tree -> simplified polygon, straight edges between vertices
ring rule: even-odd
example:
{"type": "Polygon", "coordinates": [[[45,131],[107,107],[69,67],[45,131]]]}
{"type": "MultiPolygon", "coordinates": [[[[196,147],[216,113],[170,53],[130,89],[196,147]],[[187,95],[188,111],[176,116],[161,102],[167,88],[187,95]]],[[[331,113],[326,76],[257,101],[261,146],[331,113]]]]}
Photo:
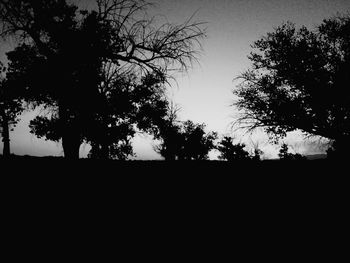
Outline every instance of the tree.
{"type": "Polygon", "coordinates": [[[350,80],[350,15],[338,15],[337,17],[326,19],[313,31],[309,30],[304,26],[299,29],[293,24],[289,22],[283,24],[253,44],[254,51],[250,54],[249,58],[252,62],[252,68],[246,71],[238,77],[241,81],[234,93],[239,98],[235,104],[240,111],[241,115],[237,122],[242,126],[251,130],[262,127],[275,139],[283,138],[289,131],[300,130],[307,135],[321,136],[337,142],[339,152],[345,153],[350,144],[350,96],[348,91],[350,80]]]}
{"type": "MultiPolygon", "coordinates": [[[[30,100],[45,104],[54,111],[52,115],[60,128],[63,148],[66,158],[78,158],[80,145],[84,138],[84,132],[95,117],[103,112],[103,103],[95,103],[95,98],[101,98],[100,102],[106,100],[98,90],[104,86],[105,65],[109,64],[108,70],[127,76],[131,74],[137,77],[139,81],[144,77],[150,74],[162,74],[168,79],[172,70],[186,70],[196,58],[199,40],[204,36],[204,32],[201,28],[202,23],[192,22],[191,19],[180,25],[165,23],[160,24],[154,23],[155,19],[147,17],[147,9],[151,4],[141,0],[96,0],[97,8],[92,11],[80,10],[75,6],[63,0],[40,0],[36,1],[22,0],[0,0],[0,21],[3,25],[1,36],[14,36],[18,38],[19,45],[15,51],[9,54],[9,58],[12,62],[12,72],[30,91],[30,100]]],[[[36,123],[52,125],[45,121],[39,119],[36,123]]],[[[46,130],[38,128],[33,132],[46,130]]]]}
{"type": "Polygon", "coordinates": [[[94,146],[93,150],[99,149],[98,152],[103,159],[111,158],[126,159],[129,155],[133,155],[131,140],[138,131],[149,132],[153,126],[158,124],[158,119],[165,115],[167,103],[165,93],[164,76],[154,73],[143,76],[140,82],[132,76],[125,76],[117,74],[116,79],[104,82],[103,96],[103,111],[98,113],[92,123],[93,127],[88,127],[86,139],[94,146]]]}
{"type": "Polygon", "coordinates": [[[283,143],[279,151],[278,155],[281,160],[305,160],[305,157],[298,153],[289,153],[288,145],[285,143],[283,143]]]}
{"type": "Polygon", "coordinates": [[[11,83],[7,80],[6,75],[6,69],[0,61],[0,127],[3,144],[3,157],[7,159],[10,155],[10,133],[11,125],[15,125],[18,122],[20,113],[23,111],[22,102],[20,98],[17,95],[18,90],[13,86],[11,86],[11,83]]]}
{"type": "Polygon", "coordinates": [[[232,161],[236,161],[249,160],[250,158],[249,152],[244,149],[247,146],[243,143],[234,144],[233,139],[233,138],[228,136],[224,136],[217,146],[217,148],[220,152],[219,159],[223,160],[232,161]]]}
{"type": "MultiPolygon", "coordinates": [[[[94,41],[103,38],[97,34],[89,34],[90,30],[85,30],[85,23],[80,24],[76,17],[77,8],[62,1],[48,0],[50,1],[0,1],[0,19],[3,26],[1,36],[14,36],[18,41],[18,45],[14,51],[8,53],[9,67],[9,78],[19,86],[23,86],[26,90],[26,100],[36,104],[43,104],[54,112],[51,114],[57,117],[61,135],[64,152],[67,158],[77,158],[79,154],[79,146],[82,141],[81,134],[82,112],[89,112],[86,101],[92,97],[93,89],[97,81],[95,69],[96,65],[96,59],[100,53],[98,48],[94,48],[94,41]],[[89,94],[80,100],[82,94],[89,94]],[[92,53],[85,53],[88,49],[92,53]]],[[[41,121],[40,124],[48,124],[48,122],[41,121]]],[[[44,129],[37,129],[44,132],[44,129]]],[[[89,21],[88,17],[84,21],[89,21]]]]}
{"type": "MultiPolygon", "coordinates": [[[[165,95],[164,77],[153,74],[150,74],[142,78],[140,82],[133,75],[115,74],[114,78],[107,78],[103,81],[103,85],[100,89],[94,103],[91,107],[94,108],[94,116],[85,121],[85,127],[83,131],[83,140],[92,146],[91,150],[87,156],[94,159],[115,159],[124,160],[129,156],[133,155],[131,140],[138,131],[153,132],[152,127],[158,124],[157,120],[165,114],[167,102],[165,95]]],[[[54,115],[46,114],[43,116],[39,116],[30,122],[31,129],[38,137],[43,137],[50,140],[57,141],[61,138],[60,131],[61,133],[60,120],[54,115]]]]}
{"type": "Polygon", "coordinates": [[[205,130],[206,124],[197,124],[189,120],[182,122],[177,119],[177,113],[178,109],[173,104],[169,104],[167,113],[160,121],[156,128],[158,132],[154,132],[156,139],[160,140],[160,144],[154,148],[160,154],[167,160],[206,160],[210,157],[208,155],[211,150],[215,149],[215,141],[217,138],[217,132],[206,132],[205,130]]]}
{"type": "Polygon", "coordinates": [[[205,130],[206,125],[204,123],[200,124],[196,124],[189,120],[188,120],[183,123],[182,128],[183,142],[183,146],[180,152],[179,159],[192,160],[206,160],[210,157],[208,155],[211,150],[215,148],[215,141],[217,138],[217,132],[210,132],[206,133],[205,130]]]}
{"type": "Polygon", "coordinates": [[[176,159],[176,158],[180,158],[180,154],[182,150],[184,142],[184,137],[181,131],[181,123],[178,119],[178,111],[181,109],[173,103],[171,102],[167,103],[166,114],[162,115],[158,115],[160,117],[153,127],[154,131],[152,133],[156,139],[161,141],[159,145],[155,146],[155,151],[165,158],[166,161],[172,161],[176,159]]]}
{"type": "Polygon", "coordinates": [[[281,146],[280,151],[279,149],[279,153],[278,155],[280,159],[289,159],[290,154],[288,152],[288,145],[284,143],[281,146]]]}

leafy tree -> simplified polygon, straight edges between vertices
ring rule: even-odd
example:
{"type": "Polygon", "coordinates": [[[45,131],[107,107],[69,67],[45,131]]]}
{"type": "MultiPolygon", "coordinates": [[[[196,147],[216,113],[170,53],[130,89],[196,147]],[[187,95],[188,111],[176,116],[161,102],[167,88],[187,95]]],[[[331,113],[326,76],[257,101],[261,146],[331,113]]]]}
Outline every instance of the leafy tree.
{"type": "Polygon", "coordinates": [[[181,131],[181,123],[178,119],[177,113],[181,109],[172,103],[167,103],[167,109],[166,114],[162,116],[158,120],[158,121],[154,127],[154,132],[153,132],[155,139],[159,140],[162,142],[155,147],[155,151],[165,158],[168,161],[172,161],[179,157],[183,147],[184,141],[184,136],[181,131]]]}
{"type": "MultiPolygon", "coordinates": [[[[144,0],[96,0],[97,8],[91,11],[81,10],[63,0],[40,0],[36,1],[22,0],[0,0],[0,21],[3,25],[1,36],[15,36],[20,44],[16,49],[8,54],[11,65],[11,73],[14,79],[27,88],[27,99],[38,104],[45,104],[48,109],[52,110],[52,121],[41,117],[32,123],[33,132],[41,134],[49,130],[45,126],[55,127],[61,132],[47,135],[61,138],[65,156],[69,158],[78,158],[80,144],[85,138],[91,137],[87,129],[99,118],[108,119],[109,111],[105,109],[104,102],[110,94],[101,91],[105,85],[106,75],[114,79],[116,75],[137,77],[140,84],[147,75],[163,75],[168,79],[170,70],[186,70],[196,56],[197,48],[204,33],[200,23],[192,22],[191,19],[180,25],[166,23],[156,26],[155,19],[147,17],[147,9],[150,5],[144,0]],[[36,123],[40,126],[35,128],[36,123]]],[[[103,136],[92,143],[103,149],[103,156],[107,156],[106,145],[108,140],[102,138],[106,132],[96,132],[96,136],[103,136]]]]}
{"type": "Polygon", "coordinates": [[[250,158],[249,152],[244,149],[247,146],[243,143],[234,144],[233,139],[233,138],[228,136],[224,136],[224,137],[219,143],[217,147],[217,148],[220,152],[219,159],[223,160],[232,161],[239,161],[251,159],[250,158]]]}
{"type": "Polygon", "coordinates": [[[161,121],[161,125],[158,126],[158,132],[156,138],[161,140],[161,143],[154,149],[159,153],[167,160],[207,160],[209,152],[213,149],[215,149],[215,141],[217,138],[217,133],[213,132],[205,132],[205,124],[196,124],[189,120],[182,122],[178,121],[176,113],[177,111],[175,107],[170,107],[167,114],[161,121]]]}
{"type": "Polygon", "coordinates": [[[111,158],[126,159],[129,155],[133,155],[131,140],[138,131],[149,132],[151,127],[158,124],[158,119],[165,115],[167,104],[165,93],[164,79],[163,75],[155,74],[149,74],[141,78],[140,82],[135,79],[126,78],[121,76],[115,80],[111,82],[109,88],[105,87],[103,96],[104,100],[104,110],[94,119],[93,126],[86,132],[88,141],[95,146],[99,147],[102,154],[102,158],[111,158]]]}
{"type": "Polygon", "coordinates": [[[215,149],[215,141],[217,138],[217,132],[210,132],[206,133],[205,130],[206,124],[196,124],[189,120],[188,120],[183,123],[182,128],[183,144],[182,150],[180,152],[179,159],[192,160],[207,160],[209,152],[213,149],[215,149]]]}
{"type": "Polygon", "coordinates": [[[19,96],[17,96],[18,90],[13,86],[11,84],[6,77],[6,69],[0,61],[0,127],[2,140],[4,145],[3,150],[3,156],[6,158],[10,156],[10,132],[11,126],[16,124],[19,119],[19,115],[23,112],[22,102],[19,96]]]}
{"type": "Polygon", "coordinates": [[[253,44],[254,51],[250,54],[249,58],[252,62],[252,67],[239,76],[242,81],[234,92],[238,97],[236,105],[241,113],[238,123],[251,130],[262,126],[275,139],[283,138],[287,133],[298,129],[309,135],[321,136],[337,142],[338,151],[345,153],[350,146],[350,96],[348,91],[350,80],[350,15],[338,15],[337,17],[326,19],[314,30],[310,30],[303,26],[298,30],[294,24],[289,22],[283,24],[253,44]]]}
{"type": "MultiPolygon", "coordinates": [[[[8,53],[9,67],[9,77],[19,86],[23,86],[26,90],[26,100],[38,105],[43,104],[49,109],[53,111],[52,115],[59,119],[56,123],[61,129],[57,134],[49,134],[48,138],[51,139],[51,135],[57,136],[62,134],[62,143],[66,158],[77,158],[79,153],[79,147],[82,140],[82,133],[81,129],[84,117],[90,113],[88,105],[91,104],[92,99],[96,93],[94,88],[97,83],[98,71],[98,60],[102,51],[94,42],[102,39],[101,30],[85,30],[91,16],[86,15],[80,25],[76,15],[77,8],[62,1],[48,0],[50,1],[0,1],[0,19],[3,25],[2,36],[8,35],[17,37],[19,44],[14,51],[8,53]]],[[[43,119],[39,119],[36,123],[53,125],[43,119]]],[[[45,132],[41,125],[38,131],[45,132]]]]}
{"type": "MultiPolygon", "coordinates": [[[[154,75],[148,75],[142,78],[141,82],[138,82],[136,77],[116,74],[114,79],[105,80],[95,100],[95,104],[101,104],[97,107],[91,104],[91,107],[96,107],[93,117],[85,121],[84,140],[92,146],[91,150],[88,156],[94,159],[107,159],[116,158],[120,160],[124,160],[129,156],[133,155],[131,140],[138,131],[152,132],[151,127],[158,125],[157,120],[165,114],[167,102],[165,95],[164,79],[160,76],[154,75]]],[[[54,115],[47,114],[44,116],[39,116],[29,123],[33,132],[39,137],[55,141],[60,141],[62,128],[59,119],[54,115]]]]}

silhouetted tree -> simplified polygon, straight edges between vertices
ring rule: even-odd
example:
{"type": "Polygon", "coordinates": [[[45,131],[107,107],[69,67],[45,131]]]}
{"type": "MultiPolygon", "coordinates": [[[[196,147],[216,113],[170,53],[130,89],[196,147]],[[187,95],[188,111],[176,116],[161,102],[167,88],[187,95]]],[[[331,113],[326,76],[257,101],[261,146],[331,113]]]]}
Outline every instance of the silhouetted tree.
{"type": "Polygon", "coordinates": [[[236,105],[242,114],[238,121],[242,126],[251,129],[262,127],[274,138],[282,138],[289,132],[299,129],[307,134],[322,136],[335,141],[339,151],[345,153],[350,146],[350,96],[348,91],[350,80],[350,15],[339,16],[324,20],[313,32],[305,27],[298,29],[290,22],[283,24],[267,35],[254,43],[252,47],[256,50],[250,54],[249,58],[252,62],[252,68],[243,73],[239,77],[242,81],[234,93],[239,98],[236,105]]]}
{"type": "MultiPolygon", "coordinates": [[[[57,118],[57,123],[61,129],[55,134],[49,134],[48,139],[52,136],[62,136],[62,144],[66,158],[79,158],[79,147],[82,141],[81,132],[83,113],[89,113],[87,105],[91,103],[92,94],[97,83],[98,59],[105,48],[98,49],[96,42],[102,41],[101,30],[88,30],[86,25],[93,14],[84,16],[81,25],[76,16],[77,7],[58,0],[40,1],[0,1],[0,19],[3,26],[1,36],[15,36],[19,43],[18,47],[13,51],[8,53],[9,65],[9,77],[18,82],[15,84],[25,86],[28,91],[26,100],[38,104],[43,104],[55,112],[51,114],[57,118]]],[[[46,124],[45,120],[41,119],[37,123],[46,124]]],[[[43,126],[35,130],[44,132],[43,126]]]]}
{"type": "MultiPolygon", "coordinates": [[[[29,91],[27,99],[39,104],[44,103],[48,109],[53,111],[52,116],[59,128],[58,133],[49,135],[62,137],[62,144],[66,158],[79,158],[79,146],[84,139],[84,133],[96,117],[96,111],[100,117],[103,109],[96,109],[102,103],[95,103],[96,98],[101,101],[106,99],[99,90],[103,85],[105,64],[110,64],[109,69],[120,74],[128,75],[133,74],[138,77],[139,81],[148,74],[163,74],[167,79],[169,70],[186,70],[191,63],[196,58],[197,46],[204,33],[201,27],[201,23],[191,22],[191,19],[182,24],[178,25],[163,23],[158,27],[153,18],[147,17],[146,13],[149,3],[141,0],[97,0],[97,9],[92,11],[80,10],[75,6],[63,0],[40,0],[36,1],[22,0],[0,0],[0,21],[3,27],[0,36],[16,36],[20,46],[8,54],[12,69],[11,71],[19,83],[27,87],[29,91]]],[[[39,123],[42,127],[34,128],[34,132],[45,132],[45,124],[52,125],[45,120],[40,118],[32,123],[32,127],[39,123]]]]}
{"type": "Polygon", "coordinates": [[[224,136],[224,137],[219,143],[217,147],[218,151],[219,150],[220,154],[218,158],[222,160],[232,161],[236,161],[249,160],[250,158],[249,152],[244,149],[247,146],[243,143],[239,143],[235,144],[233,141],[233,138],[228,136],[224,136]]]}
{"type": "Polygon", "coordinates": [[[133,155],[131,140],[136,132],[135,130],[134,123],[135,116],[137,109],[135,104],[139,101],[134,101],[135,93],[135,86],[137,85],[132,76],[124,76],[117,74],[114,78],[110,79],[106,76],[103,82],[103,86],[99,87],[99,99],[95,102],[98,104],[94,113],[92,120],[88,124],[84,133],[86,141],[89,142],[92,148],[89,154],[89,158],[100,159],[105,159],[116,158],[122,160],[126,159],[129,155],[133,155]]]}
{"type": "Polygon", "coordinates": [[[287,144],[285,143],[283,143],[279,151],[278,155],[281,160],[305,160],[305,157],[298,153],[294,153],[294,154],[289,152],[289,148],[287,144]]]}
{"type": "Polygon", "coordinates": [[[288,145],[284,143],[281,146],[280,150],[279,151],[278,155],[280,159],[289,159],[290,155],[288,152],[288,145]]]}
{"type": "Polygon", "coordinates": [[[210,132],[206,133],[205,130],[206,124],[196,124],[189,120],[188,120],[183,123],[182,128],[183,142],[183,146],[179,154],[179,159],[192,160],[207,160],[209,156],[208,155],[211,150],[215,148],[215,141],[217,138],[217,132],[210,132]]]}
{"type": "Polygon", "coordinates": [[[10,155],[10,132],[11,126],[13,126],[19,121],[19,115],[23,112],[22,102],[19,96],[17,96],[18,92],[11,84],[6,77],[6,69],[0,61],[0,127],[1,135],[3,143],[3,157],[8,158],[10,155]]]}
{"type": "MultiPolygon", "coordinates": [[[[112,78],[106,78],[99,90],[98,96],[91,107],[94,107],[94,115],[84,122],[83,140],[91,145],[92,147],[88,157],[95,159],[107,159],[116,158],[122,161],[133,154],[131,140],[138,131],[151,132],[150,128],[158,124],[157,120],[161,118],[165,114],[167,102],[165,95],[164,77],[153,74],[148,75],[142,78],[140,83],[132,74],[128,76],[121,74],[117,74],[112,78]]],[[[58,118],[54,115],[46,114],[43,116],[39,116],[30,122],[31,130],[39,137],[43,137],[50,140],[57,141],[61,138],[60,132],[62,128],[58,118]]]]}
{"type": "Polygon", "coordinates": [[[167,110],[165,115],[160,117],[154,128],[154,132],[153,132],[155,139],[160,140],[160,144],[154,147],[156,152],[162,156],[168,161],[172,161],[179,157],[180,153],[182,150],[184,143],[184,136],[181,132],[181,123],[178,119],[177,113],[181,109],[172,102],[167,104],[167,110]]]}
{"type": "Polygon", "coordinates": [[[213,149],[215,149],[215,141],[217,138],[217,132],[205,132],[205,124],[196,124],[189,120],[181,123],[177,118],[177,108],[172,105],[169,105],[167,114],[160,121],[160,125],[157,126],[157,132],[155,137],[161,141],[159,145],[155,147],[155,150],[167,160],[207,160],[209,152],[213,149]]]}
{"type": "Polygon", "coordinates": [[[131,80],[130,77],[122,79],[119,74],[119,77],[109,83],[109,87],[105,87],[103,95],[104,101],[103,105],[105,110],[99,114],[92,124],[94,126],[86,132],[88,141],[99,147],[104,158],[111,158],[126,159],[129,155],[133,155],[131,140],[138,131],[149,132],[151,127],[157,125],[159,118],[165,115],[168,102],[165,95],[165,80],[164,75],[156,73],[150,74],[143,76],[139,82],[133,75],[131,80]]]}

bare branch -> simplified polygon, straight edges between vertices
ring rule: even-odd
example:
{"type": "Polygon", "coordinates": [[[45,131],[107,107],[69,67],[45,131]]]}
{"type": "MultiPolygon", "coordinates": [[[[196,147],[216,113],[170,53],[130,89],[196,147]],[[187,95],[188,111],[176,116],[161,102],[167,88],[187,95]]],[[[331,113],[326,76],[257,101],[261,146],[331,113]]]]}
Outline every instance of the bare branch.
{"type": "Polygon", "coordinates": [[[146,10],[150,7],[150,3],[146,1],[126,0],[116,0],[112,1],[102,0],[98,0],[98,11],[101,19],[108,22],[113,31],[115,39],[115,47],[119,49],[115,55],[115,59],[129,63],[134,63],[140,67],[141,71],[145,69],[169,72],[173,70],[187,71],[194,61],[198,62],[198,55],[201,48],[201,44],[200,40],[205,37],[205,31],[203,28],[204,22],[192,22],[194,14],[185,23],[178,25],[174,25],[167,22],[163,23],[157,20],[157,17],[148,17],[146,10]]]}

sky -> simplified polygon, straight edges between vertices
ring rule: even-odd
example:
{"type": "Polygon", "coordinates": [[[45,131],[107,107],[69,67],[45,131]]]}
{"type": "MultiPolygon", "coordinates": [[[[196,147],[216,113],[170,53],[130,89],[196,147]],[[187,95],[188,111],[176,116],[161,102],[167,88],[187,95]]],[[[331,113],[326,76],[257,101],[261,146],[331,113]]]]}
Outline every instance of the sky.
{"type": "MultiPolygon", "coordinates": [[[[236,111],[231,105],[234,101],[232,91],[237,84],[233,79],[250,67],[250,63],[247,57],[252,50],[250,45],[285,21],[292,21],[298,26],[304,25],[312,29],[325,19],[340,13],[350,12],[350,0],[214,0],[152,0],[156,4],[150,12],[165,15],[171,23],[182,23],[195,13],[194,20],[206,22],[206,38],[202,40],[202,48],[198,64],[194,64],[187,74],[181,73],[176,75],[176,83],[169,88],[170,98],[182,108],[179,114],[180,120],[190,120],[207,125],[207,131],[216,131],[221,134],[234,135],[231,127],[236,111]]],[[[29,111],[22,116],[22,120],[11,134],[11,152],[22,156],[26,154],[39,156],[44,155],[63,156],[63,150],[59,143],[48,142],[38,139],[29,133],[28,122],[36,115],[29,111]]],[[[152,141],[149,136],[141,135],[134,140],[134,149],[137,155],[136,159],[160,159],[159,155],[154,152],[152,141]]],[[[314,153],[319,149],[304,143],[298,134],[289,136],[289,142],[294,145],[296,151],[303,153],[314,153]]],[[[276,146],[266,145],[263,134],[253,135],[253,141],[260,143],[268,158],[276,156],[276,146]]],[[[90,147],[84,144],[81,148],[81,157],[85,157],[90,147]]],[[[210,158],[215,159],[216,154],[212,154],[210,158]]],[[[81,5],[88,1],[80,0],[81,5]]],[[[2,143],[0,148],[2,152],[2,143]]]]}

